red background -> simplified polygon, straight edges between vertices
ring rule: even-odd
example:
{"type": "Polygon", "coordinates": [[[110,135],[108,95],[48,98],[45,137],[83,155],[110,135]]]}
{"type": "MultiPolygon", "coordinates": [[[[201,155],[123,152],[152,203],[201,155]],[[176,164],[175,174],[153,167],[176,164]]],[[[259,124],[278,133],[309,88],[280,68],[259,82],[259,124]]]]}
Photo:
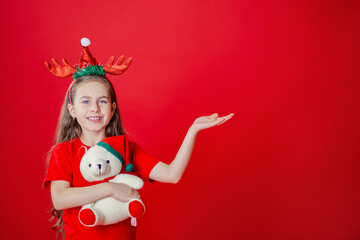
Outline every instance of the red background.
{"type": "Polygon", "coordinates": [[[92,41],[91,50],[100,62],[106,62],[111,55],[118,57],[122,54],[133,57],[133,64],[122,77],[110,77],[115,86],[125,127],[143,148],[164,162],[170,162],[174,157],[188,128],[197,117],[217,112],[222,115],[234,112],[236,117],[224,125],[200,133],[191,163],[181,182],[177,185],[147,184],[142,196],[147,206],[147,213],[139,222],[137,239],[360,239],[360,191],[359,187],[360,89],[359,77],[360,55],[360,1],[263,1],[228,0],[190,1],[26,1],[0,1],[2,91],[1,89],[1,139],[2,165],[1,184],[2,196],[0,202],[1,219],[0,230],[2,239],[55,239],[48,220],[50,203],[49,195],[41,186],[45,170],[45,154],[51,147],[60,107],[71,79],[57,79],[48,72],[43,62],[53,57],[59,60],[64,56],[72,65],[78,62],[81,49],[80,38],[87,36],[92,41]]]}

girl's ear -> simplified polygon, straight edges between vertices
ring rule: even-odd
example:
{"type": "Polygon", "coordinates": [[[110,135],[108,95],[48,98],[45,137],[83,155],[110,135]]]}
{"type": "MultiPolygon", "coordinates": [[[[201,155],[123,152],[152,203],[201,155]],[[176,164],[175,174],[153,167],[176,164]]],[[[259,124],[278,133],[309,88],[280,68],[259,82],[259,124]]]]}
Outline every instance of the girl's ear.
{"type": "Polygon", "coordinates": [[[68,104],[68,110],[71,116],[74,118],[76,117],[73,105],[72,104],[68,104]]]}
{"type": "Polygon", "coordinates": [[[112,116],[114,114],[116,107],[116,102],[113,102],[112,105],[112,116]]]}

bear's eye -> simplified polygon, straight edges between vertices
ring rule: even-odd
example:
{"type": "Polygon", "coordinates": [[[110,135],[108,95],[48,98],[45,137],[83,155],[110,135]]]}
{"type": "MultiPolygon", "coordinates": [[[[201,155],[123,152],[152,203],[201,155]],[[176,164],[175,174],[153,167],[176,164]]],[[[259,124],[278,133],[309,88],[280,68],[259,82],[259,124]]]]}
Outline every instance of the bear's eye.
{"type": "Polygon", "coordinates": [[[91,167],[91,164],[89,164],[89,167],[91,167]]]}
{"type": "Polygon", "coordinates": [[[110,160],[107,160],[106,163],[109,164],[110,162],[110,160]]]}

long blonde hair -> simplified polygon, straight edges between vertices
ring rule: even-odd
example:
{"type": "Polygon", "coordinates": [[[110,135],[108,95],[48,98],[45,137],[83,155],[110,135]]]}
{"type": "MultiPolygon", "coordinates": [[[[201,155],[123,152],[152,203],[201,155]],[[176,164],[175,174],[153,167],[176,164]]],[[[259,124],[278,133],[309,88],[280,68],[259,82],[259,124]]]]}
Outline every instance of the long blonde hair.
{"type": "MultiPolygon", "coordinates": [[[[116,103],[116,108],[114,114],[105,129],[106,137],[117,136],[126,134],[121,119],[115,92],[114,88],[110,81],[106,77],[98,75],[88,75],[79,78],[75,80],[71,88],[67,92],[61,111],[56,131],[56,135],[54,145],[51,149],[49,153],[50,153],[54,146],[60,143],[68,141],[80,137],[82,132],[81,127],[78,123],[76,119],[73,119],[68,110],[69,98],[70,93],[70,100],[73,104],[75,98],[76,92],[80,84],[84,84],[88,82],[95,81],[99,82],[104,83],[108,90],[110,97],[110,103],[116,103]]],[[[51,220],[55,218],[58,219],[52,228],[53,230],[57,231],[57,235],[62,234],[64,240],[65,235],[64,234],[64,224],[62,218],[62,210],[57,210],[53,207],[51,210],[52,216],[51,220]]],[[[48,154],[48,162],[50,157],[50,154],[48,154]]]]}

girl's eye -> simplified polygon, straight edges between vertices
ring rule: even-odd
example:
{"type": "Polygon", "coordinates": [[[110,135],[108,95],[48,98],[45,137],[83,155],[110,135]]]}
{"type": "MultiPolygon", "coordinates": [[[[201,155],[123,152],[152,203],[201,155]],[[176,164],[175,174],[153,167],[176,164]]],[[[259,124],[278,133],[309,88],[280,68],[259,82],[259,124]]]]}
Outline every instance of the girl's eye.
{"type": "Polygon", "coordinates": [[[89,167],[91,167],[91,164],[89,164],[89,167]]]}
{"type": "Polygon", "coordinates": [[[105,162],[108,164],[111,162],[108,160],[105,162]]]}
{"type": "Polygon", "coordinates": [[[104,104],[108,102],[105,100],[100,100],[100,103],[104,103],[104,104]]]}
{"type": "Polygon", "coordinates": [[[87,100],[86,100],[81,103],[87,104],[90,102],[87,100]]]}

